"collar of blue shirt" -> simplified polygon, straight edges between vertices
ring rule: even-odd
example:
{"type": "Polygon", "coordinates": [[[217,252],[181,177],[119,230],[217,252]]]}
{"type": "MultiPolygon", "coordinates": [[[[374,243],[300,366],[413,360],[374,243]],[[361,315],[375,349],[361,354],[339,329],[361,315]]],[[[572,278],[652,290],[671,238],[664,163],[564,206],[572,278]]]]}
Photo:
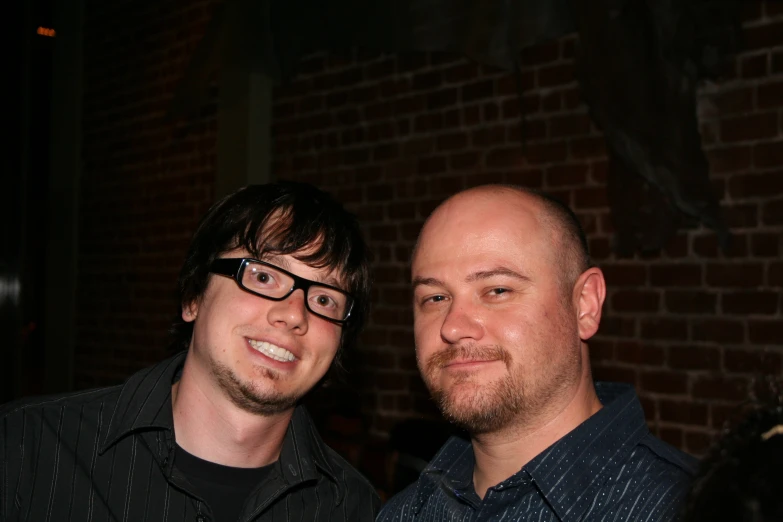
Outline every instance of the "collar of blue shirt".
{"type": "MultiPolygon", "coordinates": [[[[684,459],[682,455],[651,436],[641,405],[632,387],[627,384],[598,382],[595,388],[604,407],[576,428],[541,453],[515,474],[493,488],[501,490],[533,483],[561,519],[578,519],[589,507],[598,491],[626,460],[635,447],[643,441],[664,458],[693,472],[693,463],[684,459]]],[[[452,437],[421,474],[429,475],[431,480],[419,480],[412,507],[417,514],[439,483],[455,495],[471,503],[470,496],[477,498],[472,485],[474,457],[471,443],[464,439],[452,437]]]]}

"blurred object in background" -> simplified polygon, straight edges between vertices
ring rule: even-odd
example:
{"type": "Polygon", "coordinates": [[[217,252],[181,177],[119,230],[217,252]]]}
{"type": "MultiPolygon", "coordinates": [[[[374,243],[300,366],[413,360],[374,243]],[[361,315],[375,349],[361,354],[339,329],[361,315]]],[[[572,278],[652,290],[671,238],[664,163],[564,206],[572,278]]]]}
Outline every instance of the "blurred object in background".
{"type": "Polygon", "coordinates": [[[783,429],[783,382],[769,381],[763,397],[754,400],[743,409],[745,415],[733,427],[727,428],[702,462],[699,473],[692,486],[684,518],[685,522],[770,522],[783,520],[783,429]]]}
{"type": "Polygon", "coordinates": [[[400,422],[392,428],[388,442],[387,467],[388,498],[401,491],[417,480],[420,474],[450,436],[455,435],[454,427],[443,421],[427,419],[409,419],[400,422]]]}

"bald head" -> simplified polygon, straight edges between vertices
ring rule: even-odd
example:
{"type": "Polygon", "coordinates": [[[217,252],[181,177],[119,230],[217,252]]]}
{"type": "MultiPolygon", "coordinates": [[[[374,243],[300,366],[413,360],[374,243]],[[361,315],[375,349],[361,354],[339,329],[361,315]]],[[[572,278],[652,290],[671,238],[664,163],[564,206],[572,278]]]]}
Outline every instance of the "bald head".
{"type": "Polygon", "coordinates": [[[550,196],[521,187],[506,185],[485,185],[466,190],[450,197],[434,210],[425,222],[412,254],[415,259],[421,243],[453,227],[466,228],[470,225],[484,225],[489,234],[492,227],[512,227],[526,234],[537,234],[545,245],[551,246],[546,253],[559,268],[560,279],[568,291],[581,273],[591,266],[587,242],[579,221],[569,208],[550,196]],[[500,218],[516,215],[513,224],[500,218]]]}

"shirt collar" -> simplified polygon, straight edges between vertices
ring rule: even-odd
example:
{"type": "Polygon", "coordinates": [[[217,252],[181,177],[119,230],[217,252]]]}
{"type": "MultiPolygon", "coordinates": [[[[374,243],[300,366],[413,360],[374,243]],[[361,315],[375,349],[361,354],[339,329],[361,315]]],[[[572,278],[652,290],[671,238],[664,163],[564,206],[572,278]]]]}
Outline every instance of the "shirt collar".
{"type": "MultiPolygon", "coordinates": [[[[111,417],[101,430],[100,453],[104,453],[120,440],[133,433],[165,430],[170,439],[169,452],[173,447],[173,437],[174,427],[171,400],[171,387],[182,368],[187,352],[182,352],[156,365],[134,374],[122,387],[113,411],[105,413],[111,417]]],[[[335,502],[340,503],[345,493],[328,458],[328,449],[318,434],[312,420],[303,406],[296,406],[284,439],[279,461],[282,474],[286,482],[291,485],[318,478],[318,470],[333,482],[337,493],[335,502]]]]}
{"type": "Polygon", "coordinates": [[[168,430],[173,432],[173,416],[171,404],[171,387],[175,376],[179,371],[184,361],[186,352],[182,352],[156,365],[136,373],[130,377],[122,387],[113,411],[104,413],[111,416],[101,431],[101,439],[100,453],[106,452],[110,447],[129,434],[138,430],[168,430]]]}
{"type": "MultiPolygon", "coordinates": [[[[595,389],[604,407],[580,425],[534,458],[519,472],[501,483],[510,487],[525,481],[528,473],[561,520],[578,520],[594,500],[594,496],[616,467],[622,465],[629,454],[648,432],[643,410],[631,385],[598,382],[595,389]],[[574,492],[579,492],[575,501],[574,492]]],[[[452,436],[424,470],[417,484],[412,508],[417,514],[440,483],[454,492],[471,485],[474,465],[474,455],[471,442],[452,436]]]]}
{"type": "Polygon", "coordinates": [[[561,520],[578,520],[591,504],[597,492],[612,475],[617,467],[622,465],[636,446],[649,432],[642,407],[632,387],[627,384],[598,382],[596,386],[597,394],[603,405],[602,409],[529,462],[524,469],[532,476],[533,480],[561,520]]]}

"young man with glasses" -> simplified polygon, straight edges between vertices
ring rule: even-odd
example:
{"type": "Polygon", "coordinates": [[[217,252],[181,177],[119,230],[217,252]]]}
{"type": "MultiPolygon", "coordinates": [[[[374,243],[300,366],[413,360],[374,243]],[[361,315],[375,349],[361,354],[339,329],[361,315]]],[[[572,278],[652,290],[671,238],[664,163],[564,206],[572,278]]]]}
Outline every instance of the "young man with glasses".
{"type": "Polygon", "coordinates": [[[306,411],[298,403],[339,361],[340,352],[355,341],[366,313],[369,295],[368,254],[354,217],[324,192],[303,184],[282,182],[270,185],[246,187],[217,203],[207,214],[195,234],[179,277],[180,317],[174,326],[175,344],[187,351],[131,377],[123,386],[10,404],[0,409],[0,520],[193,520],[202,521],[373,520],[380,502],[372,486],[344,460],[322,443],[306,411]]]}

